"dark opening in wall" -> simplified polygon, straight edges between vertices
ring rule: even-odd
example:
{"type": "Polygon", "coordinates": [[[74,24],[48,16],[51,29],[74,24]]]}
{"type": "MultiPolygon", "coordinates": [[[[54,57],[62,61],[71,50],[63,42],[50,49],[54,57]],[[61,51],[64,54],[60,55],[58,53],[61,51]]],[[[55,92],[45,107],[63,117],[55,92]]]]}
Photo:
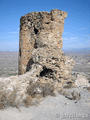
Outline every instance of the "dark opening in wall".
{"type": "Polygon", "coordinates": [[[35,34],[38,34],[38,28],[37,30],[34,26],[34,30],[35,34]]]}
{"type": "Polygon", "coordinates": [[[46,24],[49,24],[51,22],[46,22],[46,24]]]}
{"type": "Polygon", "coordinates": [[[51,74],[52,76],[53,70],[45,67],[43,67],[43,71],[40,72],[40,76],[43,77],[43,76],[50,77],[51,74]]]}
{"type": "Polygon", "coordinates": [[[28,62],[26,69],[26,72],[30,70],[31,69],[31,65],[34,63],[32,57],[28,62]]]}
{"type": "Polygon", "coordinates": [[[35,49],[38,48],[37,45],[36,39],[35,41],[34,47],[35,49]]]}
{"type": "Polygon", "coordinates": [[[19,55],[21,58],[21,48],[19,48],[19,55]]]}

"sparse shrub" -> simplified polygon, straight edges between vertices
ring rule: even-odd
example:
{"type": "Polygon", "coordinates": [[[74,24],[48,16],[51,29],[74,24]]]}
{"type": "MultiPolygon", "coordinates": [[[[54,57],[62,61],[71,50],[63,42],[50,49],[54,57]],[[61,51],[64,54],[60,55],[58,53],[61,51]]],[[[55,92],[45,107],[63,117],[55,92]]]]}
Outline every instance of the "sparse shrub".
{"type": "Polygon", "coordinates": [[[90,87],[87,87],[87,89],[90,93],[90,87]]]}
{"type": "Polygon", "coordinates": [[[0,109],[3,109],[5,107],[6,101],[6,96],[4,92],[2,91],[0,91],[0,109]]]}
{"type": "Polygon", "coordinates": [[[67,83],[63,85],[63,89],[64,88],[68,89],[73,87],[73,82],[69,81],[70,82],[65,82],[67,83]]]}
{"type": "Polygon", "coordinates": [[[68,91],[68,89],[61,89],[59,92],[60,94],[65,96],[67,98],[71,100],[80,100],[81,96],[79,92],[73,91],[68,91]]]}
{"type": "Polygon", "coordinates": [[[27,90],[27,94],[32,95],[30,96],[34,97],[38,94],[39,94],[43,97],[48,96],[46,95],[50,95],[53,96],[54,94],[54,85],[50,83],[46,83],[34,82],[36,83],[32,83],[32,84],[28,86],[27,90]]]}
{"type": "Polygon", "coordinates": [[[24,101],[25,106],[27,107],[31,105],[32,105],[32,99],[31,95],[27,95],[26,99],[24,101]]]}

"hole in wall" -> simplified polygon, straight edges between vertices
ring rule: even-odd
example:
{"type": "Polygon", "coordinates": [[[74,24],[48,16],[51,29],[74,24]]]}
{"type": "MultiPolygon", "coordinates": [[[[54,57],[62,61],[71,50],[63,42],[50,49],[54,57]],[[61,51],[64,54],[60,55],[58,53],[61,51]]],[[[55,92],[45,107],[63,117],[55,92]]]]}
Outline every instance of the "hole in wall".
{"type": "Polygon", "coordinates": [[[31,65],[34,63],[32,57],[28,62],[26,69],[26,72],[30,70],[31,69],[31,65]]]}
{"type": "Polygon", "coordinates": [[[37,34],[38,34],[38,29],[34,27],[34,33],[37,34]]]}
{"type": "Polygon", "coordinates": [[[37,45],[36,39],[35,41],[34,47],[35,49],[38,48],[37,45]]]}
{"type": "Polygon", "coordinates": [[[47,77],[52,75],[53,71],[54,70],[44,67],[43,66],[43,71],[40,72],[40,75],[41,77],[46,76],[47,77]]]}
{"type": "Polygon", "coordinates": [[[49,24],[51,22],[46,22],[46,24],[49,24]]]}
{"type": "Polygon", "coordinates": [[[21,58],[21,47],[19,50],[19,55],[21,58]]]}

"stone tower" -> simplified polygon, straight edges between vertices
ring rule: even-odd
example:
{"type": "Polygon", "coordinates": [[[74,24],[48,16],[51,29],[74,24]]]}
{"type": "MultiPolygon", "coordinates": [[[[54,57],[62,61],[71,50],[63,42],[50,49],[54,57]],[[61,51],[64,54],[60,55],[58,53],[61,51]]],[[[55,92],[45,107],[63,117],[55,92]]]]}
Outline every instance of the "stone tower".
{"type": "Polygon", "coordinates": [[[62,47],[62,36],[64,25],[64,20],[67,16],[67,13],[57,9],[53,9],[55,10],[51,10],[51,12],[34,12],[27,14],[26,15],[21,17],[20,22],[20,34],[19,51],[19,74],[23,74],[28,71],[29,71],[30,67],[33,63],[33,60],[31,58],[33,50],[44,47],[46,51],[46,47],[44,46],[48,46],[49,48],[53,48],[54,51],[54,49],[58,51],[60,51],[56,54],[60,54],[62,47]]]}

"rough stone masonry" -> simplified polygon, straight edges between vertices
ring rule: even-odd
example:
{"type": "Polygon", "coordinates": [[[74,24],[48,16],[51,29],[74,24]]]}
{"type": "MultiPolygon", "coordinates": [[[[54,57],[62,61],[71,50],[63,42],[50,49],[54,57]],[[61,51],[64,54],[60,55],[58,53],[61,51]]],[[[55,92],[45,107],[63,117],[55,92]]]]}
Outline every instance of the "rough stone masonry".
{"type": "Polygon", "coordinates": [[[32,71],[33,68],[33,71],[35,67],[37,76],[40,76],[40,78],[51,79],[61,82],[63,79],[66,80],[70,80],[71,78],[71,72],[73,64],[72,59],[70,59],[63,54],[62,49],[62,36],[64,25],[64,20],[67,16],[67,13],[57,9],[53,9],[55,10],[51,10],[51,12],[33,12],[21,17],[20,22],[20,36],[19,55],[19,74],[23,74],[27,72],[28,71],[32,71]],[[39,66],[40,70],[37,69],[39,66]]]}
{"type": "Polygon", "coordinates": [[[63,92],[63,88],[70,87],[71,87],[75,84],[73,84],[72,71],[73,64],[74,64],[72,59],[64,55],[62,49],[62,35],[64,24],[64,19],[67,15],[67,13],[60,10],[55,9],[50,12],[33,12],[21,17],[20,23],[20,38],[19,59],[19,76],[12,76],[8,78],[3,79],[0,79],[0,108],[3,108],[9,105],[14,106],[23,105],[23,104],[27,105],[27,106],[32,104],[34,99],[44,97],[48,95],[55,95],[56,92],[60,92],[65,95],[68,93],[63,92]]]}

